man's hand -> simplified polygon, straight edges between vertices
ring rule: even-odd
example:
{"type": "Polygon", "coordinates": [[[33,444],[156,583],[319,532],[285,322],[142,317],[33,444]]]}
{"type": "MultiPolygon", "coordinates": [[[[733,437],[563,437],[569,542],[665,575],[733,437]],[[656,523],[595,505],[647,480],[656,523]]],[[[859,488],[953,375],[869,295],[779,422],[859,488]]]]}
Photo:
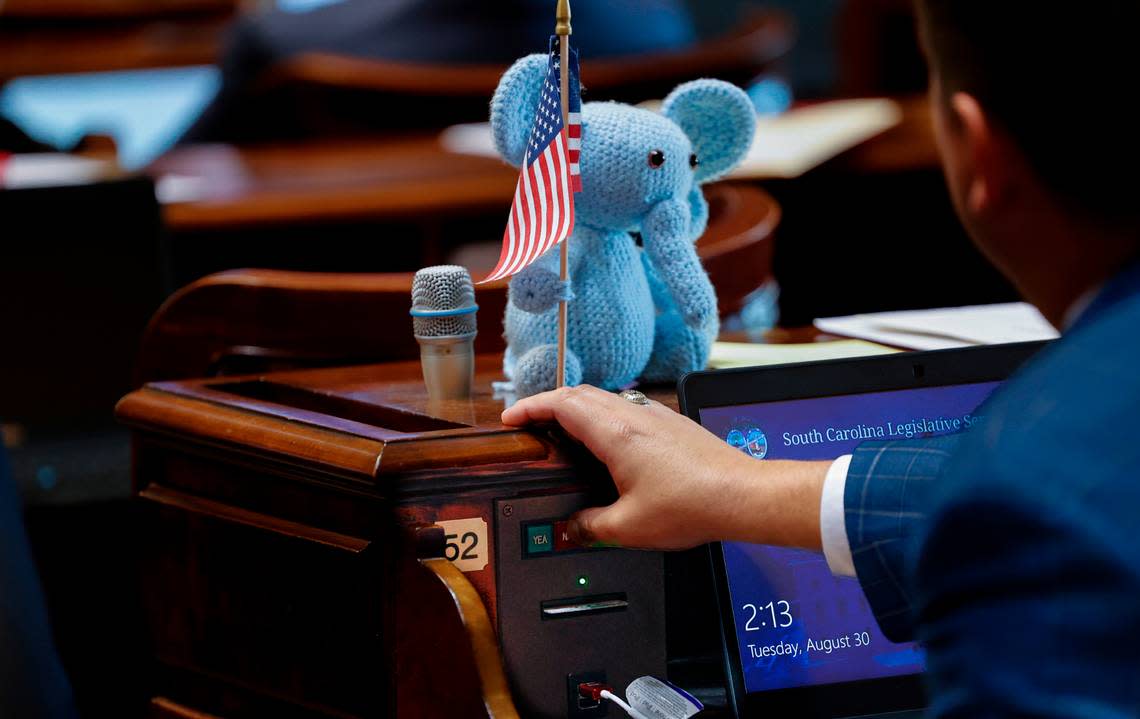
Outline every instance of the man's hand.
{"type": "Polygon", "coordinates": [[[568,530],[582,544],[604,543],[647,549],[682,549],[717,540],[734,540],[818,549],[820,545],[819,519],[820,497],[829,462],[804,462],[758,461],[737,451],[689,419],[654,401],[648,406],[635,405],[614,394],[588,386],[561,389],[524,399],[502,413],[503,424],[517,426],[535,422],[557,422],[574,438],[584,443],[609,469],[621,497],[609,507],[586,509],[574,517],[568,530]]]}

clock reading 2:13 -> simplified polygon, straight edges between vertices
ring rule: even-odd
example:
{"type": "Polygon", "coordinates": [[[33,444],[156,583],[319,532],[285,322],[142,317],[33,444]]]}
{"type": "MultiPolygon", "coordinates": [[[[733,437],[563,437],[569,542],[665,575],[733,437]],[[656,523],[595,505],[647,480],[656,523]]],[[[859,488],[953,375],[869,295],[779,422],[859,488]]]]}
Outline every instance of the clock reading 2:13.
{"type": "Polygon", "coordinates": [[[793,618],[790,612],[790,604],[784,599],[759,606],[749,603],[742,606],[743,611],[750,612],[750,616],[744,627],[746,631],[758,631],[764,627],[783,628],[789,627],[793,622],[793,618]],[[770,617],[771,624],[767,624],[770,617]]]}

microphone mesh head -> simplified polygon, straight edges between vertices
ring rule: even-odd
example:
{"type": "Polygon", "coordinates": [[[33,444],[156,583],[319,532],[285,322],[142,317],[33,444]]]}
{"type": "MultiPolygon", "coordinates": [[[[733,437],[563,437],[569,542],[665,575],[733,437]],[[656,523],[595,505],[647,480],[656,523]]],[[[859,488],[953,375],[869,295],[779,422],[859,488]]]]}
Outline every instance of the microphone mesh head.
{"type": "MultiPolygon", "coordinates": [[[[470,275],[464,267],[452,265],[443,265],[421,269],[415,274],[412,290],[412,306],[414,310],[445,311],[473,307],[475,303],[474,289],[470,275]]],[[[413,317],[414,333],[417,337],[442,337],[474,334],[477,328],[476,313],[471,313],[447,317],[413,317]]]]}

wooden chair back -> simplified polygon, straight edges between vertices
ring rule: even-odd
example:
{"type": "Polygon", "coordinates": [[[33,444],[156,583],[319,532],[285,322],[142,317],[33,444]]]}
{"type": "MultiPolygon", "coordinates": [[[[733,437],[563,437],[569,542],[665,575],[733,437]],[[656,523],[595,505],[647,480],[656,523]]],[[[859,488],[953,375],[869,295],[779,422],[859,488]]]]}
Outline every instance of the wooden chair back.
{"type": "MultiPolygon", "coordinates": [[[[679,82],[709,76],[745,82],[786,54],[792,45],[793,33],[790,21],[782,12],[766,11],[748,16],[744,21],[723,35],[705,40],[683,49],[657,52],[631,57],[593,59],[582,65],[582,84],[593,99],[633,101],[659,98],[679,82]]],[[[440,64],[412,63],[342,56],[330,53],[307,53],[288,60],[275,68],[274,76],[277,81],[328,87],[435,96],[475,96],[484,100],[492,94],[506,66],[496,64],[440,64]]]]}
{"type": "MultiPolygon", "coordinates": [[[[198,280],[174,294],[153,318],[145,334],[136,370],[137,384],[150,381],[239,374],[293,368],[331,366],[402,360],[418,357],[419,347],[413,336],[409,312],[413,273],[322,273],[251,269],[220,272],[198,280]]],[[[502,348],[501,320],[506,304],[506,282],[477,287],[479,334],[476,340],[477,351],[492,352],[502,348]]]]}
{"type": "MultiPolygon", "coordinates": [[[[355,274],[246,269],[216,273],[195,282],[173,295],[152,319],[144,337],[136,372],[137,382],[237,374],[304,367],[332,366],[413,359],[419,356],[408,313],[413,273],[355,274]]],[[[722,184],[709,187],[710,219],[707,231],[698,242],[698,251],[718,292],[722,316],[739,311],[746,296],[771,276],[772,239],[780,218],[780,208],[766,192],[748,185],[722,184]]],[[[501,323],[507,300],[506,281],[477,287],[479,333],[475,349],[481,353],[501,352],[505,348],[501,323]]],[[[472,271],[477,278],[489,267],[472,271]]]]}
{"type": "MultiPolygon", "coordinates": [[[[402,62],[344,56],[328,53],[305,53],[289,59],[270,69],[261,79],[255,92],[266,97],[266,104],[283,109],[273,124],[283,138],[372,133],[379,129],[441,127],[458,122],[485,121],[488,102],[507,66],[500,64],[438,64],[402,62]]],[[[754,13],[729,32],[680,50],[609,59],[592,59],[581,66],[584,100],[615,100],[629,102],[663,98],[678,83],[703,77],[716,77],[744,85],[786,55],[794,42],[793,24],[785,14],[772,10],[754,13]]]]}

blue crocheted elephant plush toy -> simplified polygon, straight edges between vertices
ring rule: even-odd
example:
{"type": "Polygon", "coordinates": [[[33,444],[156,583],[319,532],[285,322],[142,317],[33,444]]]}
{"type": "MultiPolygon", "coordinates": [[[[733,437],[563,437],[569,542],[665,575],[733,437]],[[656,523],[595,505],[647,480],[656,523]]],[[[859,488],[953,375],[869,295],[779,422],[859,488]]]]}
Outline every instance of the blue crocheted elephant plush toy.
{"type": "MultiPolygon", "coordinates": [[[[506,351],[503,368],[520,398],[555,387],[558,300],[572,296],[568,311],[567,385],[586,383],[613,390],[635,382],[675,381],[685,372],[704,368],[719,327],[716,295],[695,251],[695,242],[705,229],[709,209],[699,185],[728,173],[749,150],[755,128],[754,108],[745,93],[729,83],[704,79],[682,84],[667,96],[660,113],[615,102],[584,103],[580,169],[583,191],[575,196],[575,227],[569,244],[569,288],[559,280],[559,248],[554,248],[511,280],[505,321],[506,351]],[[634,240],[632,232],[641,233],[642,248],[634,240]]],[[[547,55],[531,55],[516,62],[503,76],[491,103],[491,123],[497,150],[516,167],[522,162],[547,68],[547,55]]]]}

